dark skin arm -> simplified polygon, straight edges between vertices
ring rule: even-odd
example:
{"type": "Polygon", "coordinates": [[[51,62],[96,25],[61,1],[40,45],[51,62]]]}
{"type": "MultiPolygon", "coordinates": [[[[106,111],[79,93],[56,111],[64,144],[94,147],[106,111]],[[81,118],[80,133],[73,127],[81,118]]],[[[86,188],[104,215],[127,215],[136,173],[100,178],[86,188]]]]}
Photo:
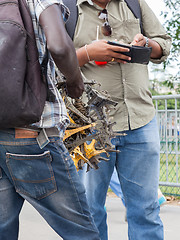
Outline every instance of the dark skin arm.
{"type": "Polygon", "coordinates": [[[72,41],[65,30],[64,23],[60,9],[58,5],[54,4],[46,9],[41,13],[39,21],[44,31],[46,37],[48,50],[49,50],[54,61],[59,70],[63,73],[66,78],[66,83],[68,95],[73,98],[77,98],[81,96],[84,90],[84,86],[83,82],[79,68],[78,62],[75,49],[72,41]]]}
{"type": "MultiPolygon", "coordinates": [[[[149,40],[148,46],[151,47],[152,47],[151,58],[157,59],[161,57],[162,55],[162,49],[158,43],[157,42],[150,39],[149,40]]],[[[140,46],[144,46],[146,42],[145,37],[141,34],[137,34],[134,38],[132,43],[130,44],[140,46]]]]}
{"type": "MultiPolygon", "coordinates": [[[[115,61],[116,61],[120,63],[125,63],[127,62],[122,60],[130,60],[131,58],[126,56],[121,53],[118,53],[118,51],[124,52],[128,52],[130,50],[127,48],[121,47],[108,44],[106,40],[98,40],[100,41],[95,41],[90,44],[87,45],[87,49],[90,60],[101,61],[105,61],[110,62],[114,57],[115,61]]],[[[82,66],[88,62],[88,57],[84,46],[76,51],[79,62],[79,65],[82,66]]]]}
{"type": "MultiPolygon", "coordinates": [[[[123,54],[123,52],[125,52],[129,51],[129,49],[121,47],[109,45],[106,40],[98,40],[100,41],[95,41],[90,44],[87,45],[87,49],[90,60],[103,61],[105,61],[110,62],[114,57],[114,61],[121,63],[127,63],[127,62],[122,60],[130,60],[131,58],[124,55],[123,54]],[[122,53],[118,53],[118,52],[122,52],[122,53]]],[[[159,44],[153,40],[149,39],[149,44],[147,46],[152,47],[151,58],[155,58],[153,59],[160,58],[162,55],[162,50],[159,44]]],[[[79,65],[82,66],[88,62],[87,52],[86,51],[84,46],[76,51],[79,62],[79,65]]],[[[146,42],[145,37],[141,34],[137,34],[134,38],[132,43],[131,44],[131,45],[144,46],[146,42]]]]}

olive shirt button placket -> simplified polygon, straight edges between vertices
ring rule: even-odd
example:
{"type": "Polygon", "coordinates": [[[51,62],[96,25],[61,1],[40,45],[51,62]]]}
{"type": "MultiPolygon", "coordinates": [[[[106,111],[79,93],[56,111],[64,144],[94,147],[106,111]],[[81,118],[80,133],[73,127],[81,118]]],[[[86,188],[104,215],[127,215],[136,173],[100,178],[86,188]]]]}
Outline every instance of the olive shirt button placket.
{"type": "Polygon", "coordinates": [[[124,90],[124,100],[125,104],[127,99],[126,98],[126,82],[125,78],[122,79],[124,90]]]}

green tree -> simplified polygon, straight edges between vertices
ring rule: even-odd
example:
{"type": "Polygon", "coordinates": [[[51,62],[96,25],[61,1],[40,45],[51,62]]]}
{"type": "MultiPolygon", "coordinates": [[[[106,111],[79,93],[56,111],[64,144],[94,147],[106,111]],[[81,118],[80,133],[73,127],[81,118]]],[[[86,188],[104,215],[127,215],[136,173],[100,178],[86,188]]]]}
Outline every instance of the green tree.
{"type": "Polygon", "coordinates": [[[164,0],[165,3],[168,10],[163,12],[163,16],[165,20],[165,26],[167,30],[167,31],[172,38],[173,39],[172,46],[173,44],[172,50],[171,52],[175,54],[175,57],[179,56],[180,48],[180,41],[179,43],[180,37],[179,38],[180,32],[180,1],[178,0],[164,0]]]}
{"type": "MultiPolygon", "coordinates": [[[[165,10],[161,12],[162,17],[163,15],[164,20],[164,24],[163,24],[166,30],[171,37],[172,39],[172,46],[170,55],[167,60],[163,65],[162,68],[157,67],[157,65],[153,64],[151,65],[152,73],[154,73],[154,79],[150,81],[155,82],[156,86],[157,84],[165,86],[169,89],[169,92],[165,94],[171,94],[171,90],[175,90],[177,94],[180,94],[180,40],[180,7],[180,0],[164,0],[164,2],[166,6],[165,10]],[[163,76],[161,77],[155,77],[160,75],[157,73],[163,73],[159,76],[163,76]],[[177,69],[177,72],[172,70],[177,69]]],[[[155,93],[155,92],[152,86],[152,94],[155,93]]]]}
{"type": "MultiPolygon", "coordinates": [[[[172,38],[172,44],[171,53],[168,59],[165,64],[165,68],[168,65],[180,67],[180,61],[179,63],[180,57],[180,14],[180,0],[164,0],[166,7],[166,11],[163,11],[162,14],[165,20],[164,25],[168,33],[172,38]]],[[[172,75],[170,80],[173,81],[180,81],[180,69],[175,76],[173,75],[172,75]]]]}

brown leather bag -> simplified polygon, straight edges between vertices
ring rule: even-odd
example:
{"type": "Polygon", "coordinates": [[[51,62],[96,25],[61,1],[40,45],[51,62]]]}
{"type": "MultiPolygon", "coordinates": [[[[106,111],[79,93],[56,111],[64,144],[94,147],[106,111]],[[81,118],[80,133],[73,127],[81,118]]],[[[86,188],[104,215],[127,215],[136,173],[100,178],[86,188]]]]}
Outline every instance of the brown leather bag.
{"type": "Polygon", "coordinates": [[[43,111],[46,98],[47,98],[47,83],[41,68],[38,57],[38,53],[30,11],[25,0],[1,0],[0,3],[0,128],[8,128],[25,126],[39,121],[43,111]]]}

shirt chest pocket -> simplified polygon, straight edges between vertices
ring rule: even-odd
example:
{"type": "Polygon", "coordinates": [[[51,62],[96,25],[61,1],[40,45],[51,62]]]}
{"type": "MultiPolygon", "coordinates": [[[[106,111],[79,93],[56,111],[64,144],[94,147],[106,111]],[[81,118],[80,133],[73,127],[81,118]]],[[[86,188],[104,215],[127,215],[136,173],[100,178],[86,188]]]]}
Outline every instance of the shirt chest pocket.
{"type": "Polygon", "coordinates": [[[136,34],[141,33],[139,21],[139,19],[130,19],[128,20],[120,21],[116,21],[113,23],[112,24],[113,31],[113,35],[112,37],[118,40],[128,44],[132,42],[136,34]]]}

